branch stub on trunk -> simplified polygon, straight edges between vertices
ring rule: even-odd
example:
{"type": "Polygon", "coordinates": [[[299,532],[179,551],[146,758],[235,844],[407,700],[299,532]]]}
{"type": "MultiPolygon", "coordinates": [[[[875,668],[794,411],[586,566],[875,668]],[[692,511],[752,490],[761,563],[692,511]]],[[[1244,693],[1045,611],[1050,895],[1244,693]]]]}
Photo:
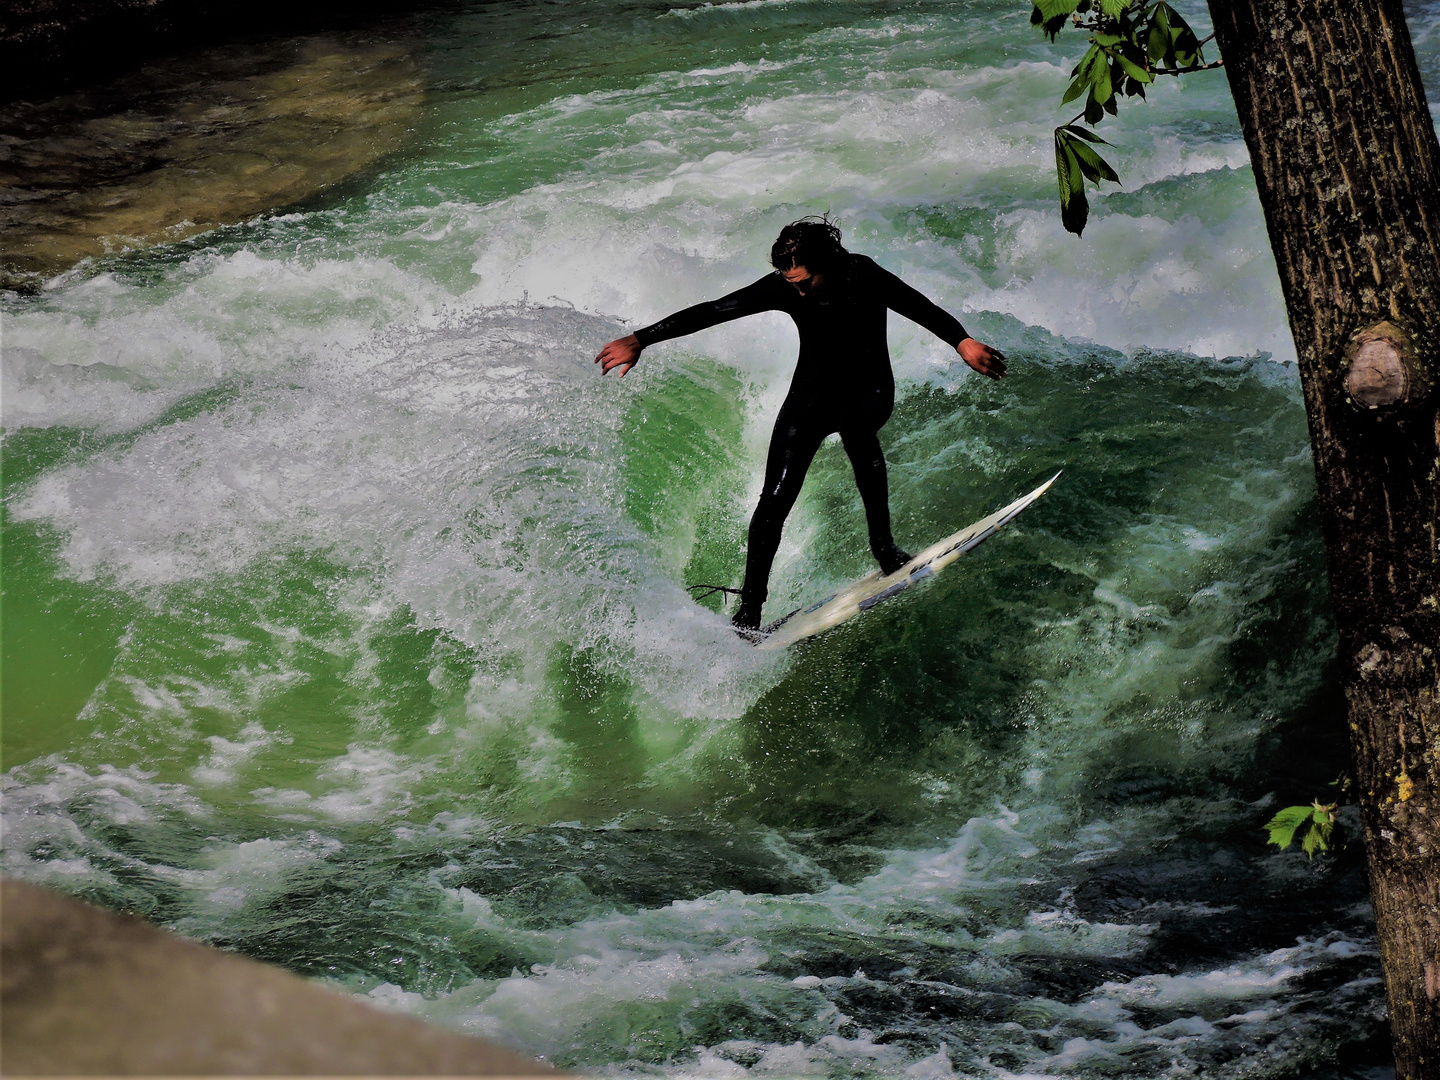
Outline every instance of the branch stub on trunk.
{"type": "Polygon", "coordinates": [[[1419,403],[1430,391],[1430,380],[1418,358],[1413,339],[1404,329],[1389,321],[1381,321],[1354,333],[1346,353],[1347,370],[1345,389],[1350,401],[1358,407],[1367,410],[1392,410],[1419,403]]]}

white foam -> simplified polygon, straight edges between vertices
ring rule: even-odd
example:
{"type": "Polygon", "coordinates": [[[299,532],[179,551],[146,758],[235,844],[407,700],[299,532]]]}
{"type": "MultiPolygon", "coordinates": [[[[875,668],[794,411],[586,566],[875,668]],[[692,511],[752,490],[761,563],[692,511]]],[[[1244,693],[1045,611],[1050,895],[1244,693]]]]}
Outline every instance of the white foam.
{"type": "Polygon", "coordinates": [[[581,643],[627,639],[645,660],[636,666],[642,688],[689,715],[729,715],[756,692],[743,675],[773,667],[731,636],[721,620],[697,608],[646,556],[638,532],[611,501],[621,451],[614,428],[632,387],[597,380],[588,356],[608,328],[564,311],[512,310],[453,320],[438,330],[389,332],[345,351],[325,367],[307,364],[291,372],[292,386],[254,392],[227,406],[143,435],[130,446],[45,473],[13,507],[16,520],[44,520],[64,533],[61,557],[79,579],[102,576],[133,589],[239,574],[265,556],[289,550],[319,550],[360,569],[385,568],[387,602],[406,604],[426,621],[478,645],[502,639],[545,647],[558,631],[581,643]]]}
{"type": "Polygon", "coordinates": [[[3,815],[3,865],[5,873],[27,880],[73,888],[79,883],[114,884],[113,867],[142,867],[166,877],[166,866],[144,862],[96,836],[96,821],[124,831],[150,826],[158,815],[174,815],[194,820],[208,819],[211,809],[182,784],[157,782],[149,772],[138,768],[118,769],[108,764],[89,771],[56,755],[12,769],[0,777],[0,811],[3,815]]]}
{"type": "MultiPolygon", "coordinates": [[[[768,971],[774,949],[794,949],[796,927],[824,927],[824,932],[886,942],[896,911],[921,908],[940,921],[960,915],[971,898],[1006,896],[1017,881],[1016,872],[1044,845],[1072,843],[1063,829],[1052,840],[1044,835],[1045,814],[1002,812],[970,821],[952,843],[930,853],[892,852],[884,870],[851,886],[832,885],[813,893],[770,897],[723,892],[632,914],[612,914],[548,931],[517,931],[500,919],[484,896],[439,886],[474,925],[549,959],[504,978],[481,981],[429,999],[381,986],[373,999],[552,1057],[583,1043],[582,1030],[626,1030],[638,1008],[649,1025],[674,1026],[700,1004],[740,996],[748,1008],[785,1015],[808,1030],[805,1039],[771,1044],[739,1039],[691,1049],[691,1056],[663,1067],[666,1075],[718,1077],[866,1073],[933,1078],[955,1076],[958,1060],[944,1043],[925,1055],[874,1040],[872,1032],[840,1033],[851,1020],[833,1003],[850,990],[904,985],[916,977],[908,968],[877,982],[860,970],[849,976],[779,978],[768,971]]],[[[1211,1020],[1230,1002],[1276,999],[1303,972],[1366,948],[1336,934],[1214,970],[1105,983],[1074,1005],[1034,998],[1020,1005],[1025,1024],[1010,1024],[1019,1036],[1031,1029],[1049,1036],[1037,1045],[1022,1037],[1010,1045],[1031,1057],[1025,1068],[1005,1076],[1072,1076],[1075,1070],[1114,1066],[1144,1052],[1183,1062],[1190,1048],[1237,1026],[1254,1025],[1253,1044],[1264,1045],[1275,1025],[1289,1023],[1282,1008],[1260,1007],[1211,1020]],[[1183,1012],[1145,1027],[1135,1021],[1134,1007],[1183,1012]],[[1063,1033],[1057,1052],[1042,1049],[1063,1033]]],[[[955,931],[933,935],[936,948],[972,952],[992,968],[1006,956],[1132,956],[1152,927],[1096,924],[1087,932],[1063,893],[1055,910],[1031,913],[1011,937],[1001,930],[982,943],[955,931]]],[[[997,990],[1006,987],[1003,969],[976,971],[976,983],[997,990]]],[[[911,925],[900,931],[906,941],[926,940],[928,933],[911,925]]],[[[633,1061],[621,1074],[654,1069],[633,1061]]]]}
{"type": "Polygon", "coordinates": [[[253,759],[262,751],[270,747],[274,741],[273,735],[257,722],[252,721],[243,727],[234,741],[215,734],[206,738],[212,749],[209,759],[194,769],[193,776],[198,783],[216,785],[227,783],[234,780],[240,767],[253,759]]]}
{"type": "Polygon", "coordinates": [[[1208,222],[1197,214],[1172,223],[1154,217],[1111,214],[1094,216],[1082,240],[1065,233],[1057,216],[1046,209],[1023,209],[1002,217],[1003,257],[995,275],[1004,284],[974,290],[965,301],[971,309],[1002,311],[1065,336],[1085,339],[1127,350],[1145,346],[1174,349],[1202,356],[1236,356],[1267,352],[1280,361],[1295,359],[1278,282],[1257,202],[1252,211],[1208,222]]]}
{"type": "Polygon", "coordinates": [[[157,416],[180,398],[226,381],[273,377],[352,347],[376,327],[397,318],[423,321],[445,298],[439,289],[385,261],[362,258],[305,262],[265,257],[243,250],[227,256],[206,253],[195,256],[163,287],[130,285],[105,273],[45,295],[43,303],[24,305],[3,315],[4,427],[72,425],[108,432],[129,430],[157,416]]]}
{"type": "Polygon", "coordinates": [[[189,934],[200,935],[222,929],[238,910],[261,903],[281,893],[303,871],[339,851],[343,845],[337,840],[312,833],[304,837],[281,840],[265,838],[234,844],[212,846],[202,857],[203,866],[191,876],[194,915],[181,921],[178,928],[189,934]]]}
{"type": "Polygon", "coordinates": [[[1053,910],[1028,913],[1022,927],[1001,930],[992,935],[987,943],[987,952],[995,956],[1020,955],[1044,955],[1090,957],[1123,957],[1137,954],[1143,950],[1149,937],[1157,928],[1153,923],[1128,924],[1093,922],[1079,917],[1070,911],[1053,910]]]}
{"type": "Polygon", "coordinates": [[[715,12],[745,12],[807,2],[809,0],[732,0],[724,3],[704,3],[696,7],[686,8],[672,8],[660,18],[670,18],[691,19],[715,12]]]}
{"type": "MultiPolygon", "coordinates": [[[[816,893],[771,897],[724,891],[628,915],[610,915],[550,931],[522,935],[532,953],[541,948],[554,959],[492,983],[486,980],[421,1005],[407,998],[404,1004],[463,1028],[551,1055],[572,1042],[579,1027],[643,1001],[676,1013],[743,983],[748,998],[784,1000],[793,994],[818,995],[824,989],[867,982],[862,971],[847,979],[781,979],[762,970],[769,960],[766,942],[785,927],[823,924],[836,932],[883,936],[887,913],[902,905],[925,905],[938,917],[961,912],[966,895],[985,895],[1013,884],[1015,870],[1038,851],[1025,834],[1047,819],[1002,811],[998,816],[972,819],[949,846],[929,853],[894,852],[883,871],[852,886],[834,884],[816,893]]],[[[764,1048],[754,1071],[790,1073],[864,1055],[896,1067],[906,1063],[902,1052],[865,1041],[841,1039],[835,1029],[844,1019],[821,1004],[813,1043],[764,1048]]],[[[468,890],[449,891],[476,925],[499,928],[491,907],[468,890]]],[[[942,1050],[926,1058],[918,1075],[940,1076],[942,1050]]],[[[935,942],[956,943],[950,934],[938,934],[935,942]]]]}
{"type": "MultiPolygon", "coordinates": [[[[882,206],[965,204],[986,199],[999,174],[1011,182],[1032,174],[1036,198],[1000,217],[1003,260],[983,285],[949,246],[927,253],[910,236],[891,253],[855,244],[913,275],[951,308],[1002,310],[1060,333],[1127,348],[1143,344],[1221,355],[1268,351],[1282,358],[1293,355],[1257,202],[1208,222],[1202,204],[1193,218],[1173,223],[1115,214],[1096,216],[1083,242],[1063,233],[1049,192],[1050,97],[1066,80],[1061,62],[1031,61],[967,70],[900,62],[894,35],[921,37],[936,30],[933,20],[906,27],[890,21],[879,39],[850,27],[813,35],[814,55],[658,75],[636,90],[595,92],[506,119],[512,138],[544,138],[559,111],[601,150],[575,172],[485,207],[453,210],[476,241],[477,303],[556,297],[583,309],[643,323],[681,305],[737,286],[766,269],[762,255],[777,225],[799,208],[836,210],[848,224],[885,230],[874,214],[882,206]],[[820,56],[833,65],[841,37],[855,76],[816,87],[820,56]],[[745,95],[716,89],[745,79],[745,95]]],[[[1222,83],[1198,90],[1180,88],[1173,79],[1127,112],[1111,152],[1131,189],[1171,177],[1242,167],[1248,159],[1237,136],[1174,135],[1175,118],[1198,112],[1206,120],[1227,110],[1222,83]]],[[[702,347],[771,378],[773,365],[745,358],[768,344],[751,334],[734,350],[719,330],[702,347]]]]}
{"type": "Polygon", "coordinates": [[[956,1075],[950,1059],[947,1045],[942,1042],[936,1052],[905,1067],[904,1075],[922,1080],[938,1080],[956,1075]]]}
{"type": "Polygon", "coordinates": [[[352,743],[344,756],[327,762],[317,773],[316,779],[325,789],[309,805],[326,817],[340,821],[360,821],[402,814],[413,804],[415,786],[428,774],[439,769],[439,763],[434,761],[414,762],[394,752],[352,743]]]}

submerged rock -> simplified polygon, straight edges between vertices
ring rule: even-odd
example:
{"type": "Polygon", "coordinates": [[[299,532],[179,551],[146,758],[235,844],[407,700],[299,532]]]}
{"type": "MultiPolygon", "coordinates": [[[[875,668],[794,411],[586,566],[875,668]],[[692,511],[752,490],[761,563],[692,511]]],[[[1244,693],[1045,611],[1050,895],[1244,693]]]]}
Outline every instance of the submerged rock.
{"type": "Polygon", "coordinates": [[[110,84],[40,103],[15,103],[0,109],[0,287],[29,288],[84,259],[176,240],[308,198],[400,148],[417,121],[424,94],[416,63],[403,46],[322,36],[207,51],[168,65],[152,65],[110,84]]]}

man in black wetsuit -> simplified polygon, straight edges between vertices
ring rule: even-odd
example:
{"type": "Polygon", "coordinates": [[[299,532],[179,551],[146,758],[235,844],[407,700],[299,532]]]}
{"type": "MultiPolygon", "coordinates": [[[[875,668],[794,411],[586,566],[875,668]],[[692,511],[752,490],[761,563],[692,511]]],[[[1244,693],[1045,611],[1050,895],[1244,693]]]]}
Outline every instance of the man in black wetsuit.
{"type": "Polygon", "coordinates": [[[956,350],[969,366],[994,380],[1005,376],[1004,354],[969,337],[959,321],[866,256],[850,253],[842,246],[840,230],[828,220],[802,219],[784,227],[771,250],[771,262],[776,272],[718,300],[697,304],[606,345],[596,359],[606,373],[618,367],[622,378],[650,345],[759,312],[780,310],[790,315],[799,330],[799,357],[789,393],[779,411],[768,453],[762,494],[750,524],[745,575],[734,623],[739,630],[757,630],[785,518],[795,503],[813,457],[826,436],[838,432],[852,465],[866,513],[871,548],[884,574],[894,573],[912,558],[897,546],[891,532],[886,465],[876,433],[889,419],[894,405],[894,383],[886,337],[887,310],[893,310],[931,331],[956,350]]]}

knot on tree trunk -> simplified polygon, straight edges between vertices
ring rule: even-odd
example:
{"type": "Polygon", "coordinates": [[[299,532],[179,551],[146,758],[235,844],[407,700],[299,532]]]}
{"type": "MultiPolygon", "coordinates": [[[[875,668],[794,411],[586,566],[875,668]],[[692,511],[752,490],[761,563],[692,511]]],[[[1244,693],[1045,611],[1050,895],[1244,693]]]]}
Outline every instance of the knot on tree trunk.
{"type": "Polygon", "coordinates": [[[1392,410],[1419,403],[1428,395],[1431,385],[1428,373],[1418,357],[1413,338],[1403,329],[1390,321],[1380,321],[1355,332],[1346,351],[1347,372],[1345,386],[1348,397],[1356,406],[1368,410],[1392,410]]]}

